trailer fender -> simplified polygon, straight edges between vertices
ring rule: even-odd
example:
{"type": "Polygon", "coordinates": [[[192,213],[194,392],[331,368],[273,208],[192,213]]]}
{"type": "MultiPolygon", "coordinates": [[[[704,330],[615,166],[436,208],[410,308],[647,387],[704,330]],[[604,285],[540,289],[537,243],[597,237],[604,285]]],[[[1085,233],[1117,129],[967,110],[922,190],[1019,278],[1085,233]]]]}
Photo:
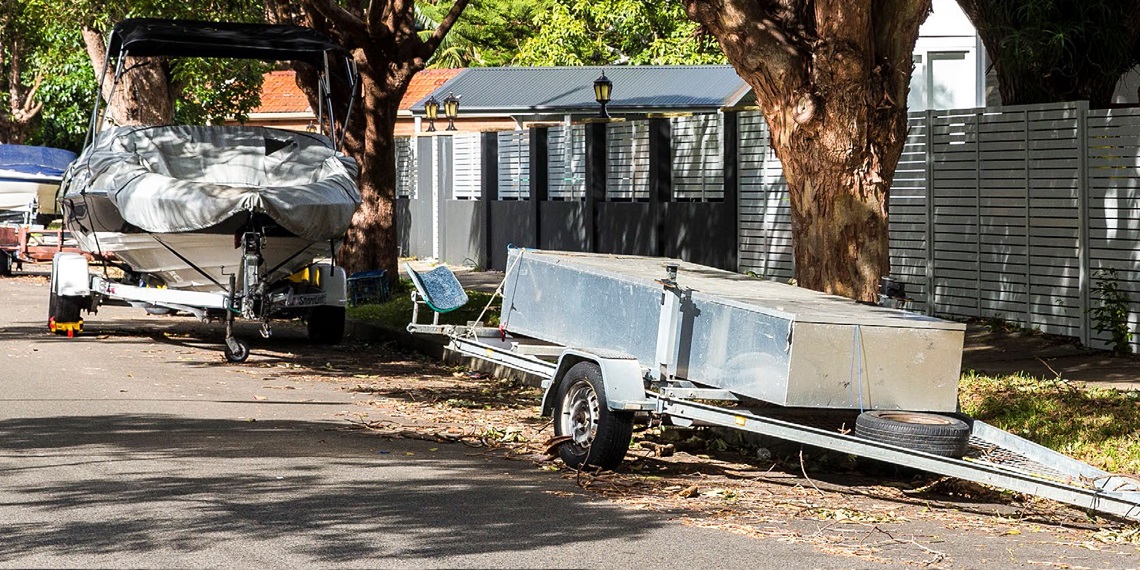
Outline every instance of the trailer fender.
{"type": "Polygon", "coordinates": [[[91,293],[89,272],[86,258],[80,254],[69,252],[61,252],[55,254],[52,262],[51,283],[51,291],[60,296],[75,297],[89,297],[91,293]]]}
{"type": "Polygon", "coordinates": [[[552,381],[544,393],[542,404],[542,415],[547,416],[552,415],[560,383],[569,369],[579,362],[588,361],[597,364],[601,370],[606,399],[609,410],[636,411],[653,409],[653,405],[646,399],[643,370],[638,360],[633,356],[622,353],[606,351],[592,351],[576,349],[566,349],[561,355],[552,381]]]}
{"type": "Polygon", "coordinates": [[[343,307],[347,306],[347,276],[343,267],[324,264],[319,264],[314,266],[316,273],[316,281],[321,290],[327,294],[325,305],[343,307]]]}

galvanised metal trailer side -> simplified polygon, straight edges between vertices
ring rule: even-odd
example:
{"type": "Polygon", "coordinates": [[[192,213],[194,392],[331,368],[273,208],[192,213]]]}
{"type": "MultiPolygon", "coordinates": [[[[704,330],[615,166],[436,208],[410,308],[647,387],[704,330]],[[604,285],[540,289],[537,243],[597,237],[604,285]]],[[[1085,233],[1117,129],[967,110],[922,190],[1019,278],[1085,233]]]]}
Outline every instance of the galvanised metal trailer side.
{"type": "MultiPolygon", "coordinates": [[[[650,413],[680,425],[714,425],[834,450],[1056,500],[1101,513],[1140,521],[1140,481],[1105,472],[981,422],[955,414],[963,325],[864,304],[668,259],[514,249],[509,253],[500,329],[410,324],[410,333],[447,334],[450,350],[543,378],[543,415],[553,415],[556,436],[567,436],[558,451],[568,465],[618,466],[628,447],[635,413],[650,413]],[[898,415],[899,437],[877,437],[873,431],[859,433],[857,422],[871,414],[898,415]],[[931,452],[946,435],[951,424],[961,424],[964,453],[931,452]]],[[[455,292],[459,285],[454,277],[422,279],[408,268],[419,291],[412,295],[420,302],[455,292]]]]}

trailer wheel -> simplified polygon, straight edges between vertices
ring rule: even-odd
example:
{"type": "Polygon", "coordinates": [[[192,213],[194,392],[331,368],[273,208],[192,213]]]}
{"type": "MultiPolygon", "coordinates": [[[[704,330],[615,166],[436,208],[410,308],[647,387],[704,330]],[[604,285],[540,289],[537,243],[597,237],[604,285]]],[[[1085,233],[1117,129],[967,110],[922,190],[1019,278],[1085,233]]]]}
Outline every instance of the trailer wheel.
{"type": "Polygon", "coordinates": [[[309,341],[315,344],[334,345],[341,343],[345,332],[345,307],[326,305],[322,305],[313,308],[308,316],[307,331],[309,341]]]}
{"type": "Polygon", "coordinates": [[[959,419],[937,414],[887,410],[876,410],[861,414],[857,417],[855,425],[855,435],[867,439],[946,457],[961,457],[966,453],[971,431],[969,426],[959,419]]]}
{"type": "Polygon", "coordinates": [[[555,408],[555,436],[569,436],[573,438],[559,446],[559,455],[569,467],[593,466],[605,469],[614,469],[621,463],[629,446],[633,424],[633,413],[610,410],[607,405],[601,371],[598,365],[592,362],[579,362],[570,368],[560,383],[555,408]]]}
{"type": "Polygon", "coordinates": [[[231,338],[225,340],[224,347],[224,355],[227,361],[233,363],[241,363],[247,360],[250,353],[249,348],[247,344],[235,338],[231,338]]]}
{"type": "Polygon", "coordinates": [[[12,275],[12,257],[6,252],[0,251],[0,276],[8,277],[12,275]]]}

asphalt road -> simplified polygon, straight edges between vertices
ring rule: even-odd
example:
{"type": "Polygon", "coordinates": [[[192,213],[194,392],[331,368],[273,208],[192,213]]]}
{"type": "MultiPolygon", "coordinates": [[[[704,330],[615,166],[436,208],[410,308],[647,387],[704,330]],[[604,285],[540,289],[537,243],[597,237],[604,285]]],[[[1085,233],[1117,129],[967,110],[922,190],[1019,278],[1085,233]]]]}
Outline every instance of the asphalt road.
{"type": "MultiPolygon", "coordinates": [[[[219,350],[220,328],[179,319],[148,317],[139,309],[106,307],[87,319],[88,332],[72,340],[46,332],[46,279],[0,279],[0,351],[4,365],[0,395],[0,567],[523,567],[660,568],[851,567],[851,560],[833,558],[809,545],[764,542],[716,530],[681,525],[666,515],[625,509],[578,490],[571,482],[536,471],[529,464],[495,459],[464,446],[382,438],[345,428],[344,415],[359,408],[352,393],[327,383],[307,383],[267,377],[263,368],[225,364],[219,350]]],[[[280,330],[269,343],[300,343],[298,331],[280,330]]],[[[250,363],[259,359],[257,343],[250,363]]]]}

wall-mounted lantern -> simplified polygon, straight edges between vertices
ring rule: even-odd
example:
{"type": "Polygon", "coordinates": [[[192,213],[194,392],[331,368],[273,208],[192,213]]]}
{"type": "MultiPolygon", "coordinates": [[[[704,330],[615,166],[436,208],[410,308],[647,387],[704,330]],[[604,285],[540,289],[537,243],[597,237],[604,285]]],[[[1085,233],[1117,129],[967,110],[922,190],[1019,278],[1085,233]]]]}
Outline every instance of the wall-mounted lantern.
{"type": "Polygon", "coordinates": [[[599,117],[606,118],[610,117],[607,109],[607,105],[611,100],[612,90],[613,84],[611,80],[606,77],[603,70],[601,76],[594,81],[593,85],[596,100],[600,105],[599,117]]]}
{"type": "Polygon", "coordinates": [[[425,130],[428,132],[435,132],[436,130],[434,122],[438,117],[439,103],[433,95],[424,104],[425,115],[429,122],[429,127],[425,130]]]}

